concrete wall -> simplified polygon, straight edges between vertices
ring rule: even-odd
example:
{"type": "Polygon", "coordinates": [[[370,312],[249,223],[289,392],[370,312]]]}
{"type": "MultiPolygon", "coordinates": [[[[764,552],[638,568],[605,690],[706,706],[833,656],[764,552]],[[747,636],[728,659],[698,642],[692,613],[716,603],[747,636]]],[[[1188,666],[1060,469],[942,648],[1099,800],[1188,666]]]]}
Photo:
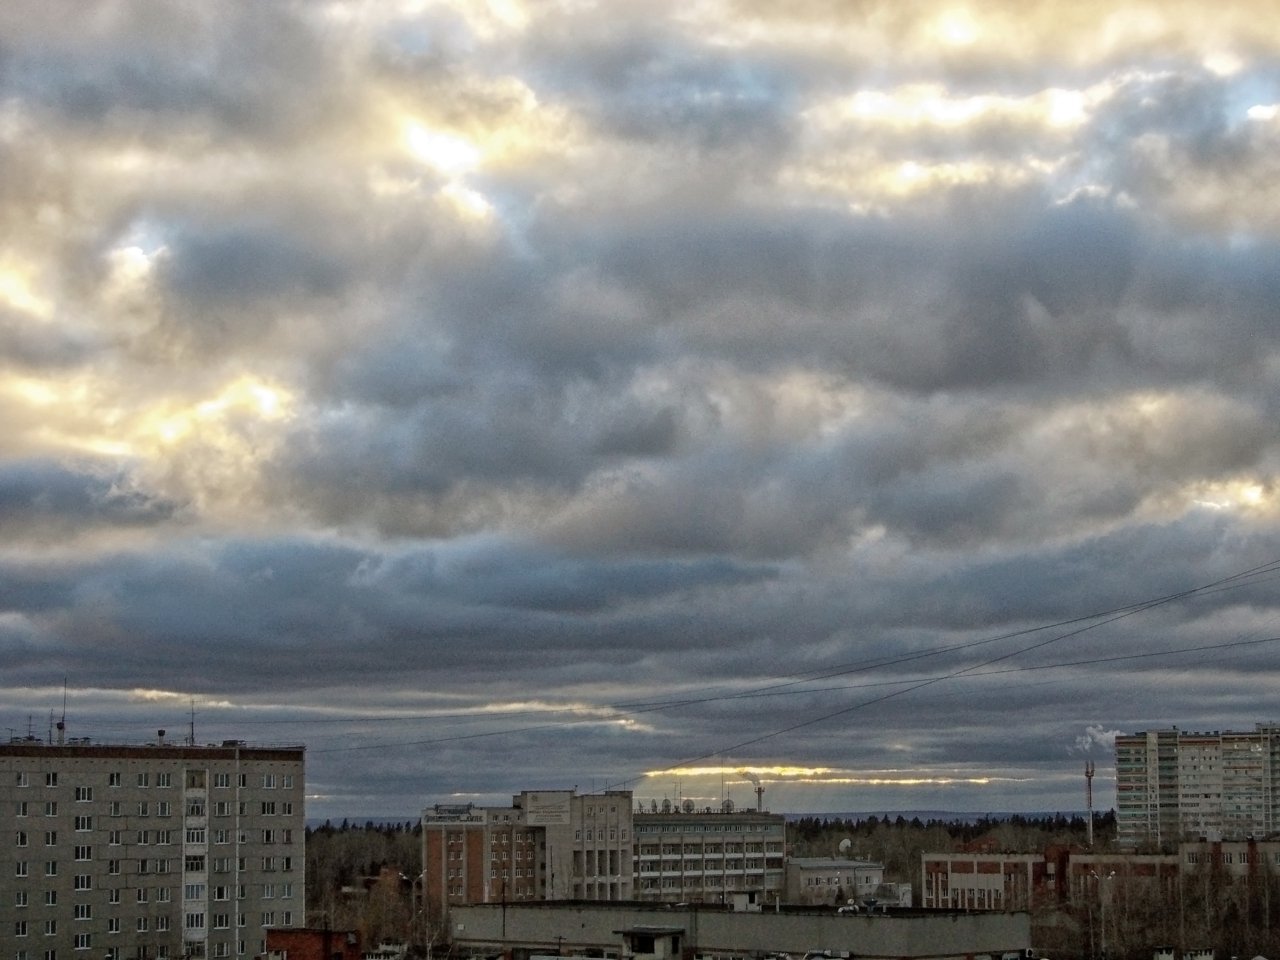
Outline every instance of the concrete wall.
{"type": "Polygon", "coordinates": [[[623,941],[618,931],[635,927],[683,927],[687,949],[698,952],[757,957],[767,952],[785,952],[800,955],[809,950],[846,951],[856,957],[889,958],[942,958],[1018,951],[1030,944],[1030,916],[1025,913],[974,914],[914,911],[879,915],[838,915],[828,911],[798,911],[742,913],[686,907],[666,909],[652,906],[543,903],[516,906],[484,905],[453,908],[450,935],[460,951],[488,952],[507,947],[537,948],[536,952],[571,954],[591,949],[618,955],[623,941]]]}

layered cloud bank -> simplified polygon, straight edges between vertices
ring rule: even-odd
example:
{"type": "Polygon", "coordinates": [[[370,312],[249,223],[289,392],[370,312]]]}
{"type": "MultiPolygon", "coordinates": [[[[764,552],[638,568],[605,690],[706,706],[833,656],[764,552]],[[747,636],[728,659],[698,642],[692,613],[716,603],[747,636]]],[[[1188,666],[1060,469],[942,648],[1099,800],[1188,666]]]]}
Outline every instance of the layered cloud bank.
{"type": "Polygon", "coordinates": [[[11,732],[44,734],[64,695],[77,734],[123,739],[193,723],[197,737],[307,742],[316,814],[406,813],[453,794],[495,798],[522,788],[627,784],[641,796],[754,799],[743,769],[763,778],[774,810],[1081,808],[1085,753],[1105,771],[1109,731],[1175,723],[1228,729],[1275,718],[1278,433],[1280,389],[1280,33],[1269,5],[1181,3],[687,3],[335,2],[12,4],[0,8],[0,670],[11,732]],[[1146,611],[1126,607],[1224,581],[1146,611]]]}

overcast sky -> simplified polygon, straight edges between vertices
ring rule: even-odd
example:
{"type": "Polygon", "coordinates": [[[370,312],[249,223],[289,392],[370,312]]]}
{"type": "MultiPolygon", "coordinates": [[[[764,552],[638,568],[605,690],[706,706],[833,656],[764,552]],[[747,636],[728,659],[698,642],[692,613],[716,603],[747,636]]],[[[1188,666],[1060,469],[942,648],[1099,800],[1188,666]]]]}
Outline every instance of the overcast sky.
{"type": "Polygon", "coordinates": [[[1114,803],[1113,733],[1162,726],[1241,730],[1280,717],[1280,600],[1272,566],[1280,557],[1280,31],[1273,3],[791,0],[75,2],[7,0],[0,8],[0,696],[10,735],[44,737],[65,703],[69,735],[119,741],[169,734],[307,744],[309,816],[411,816],[435,801],[505,801],[519,789],[630,787],[638,798],[753,803],[750,769],[774,811],[1084,809],[1086,760],[1096,762],[1095,805],[1114,803]]]}

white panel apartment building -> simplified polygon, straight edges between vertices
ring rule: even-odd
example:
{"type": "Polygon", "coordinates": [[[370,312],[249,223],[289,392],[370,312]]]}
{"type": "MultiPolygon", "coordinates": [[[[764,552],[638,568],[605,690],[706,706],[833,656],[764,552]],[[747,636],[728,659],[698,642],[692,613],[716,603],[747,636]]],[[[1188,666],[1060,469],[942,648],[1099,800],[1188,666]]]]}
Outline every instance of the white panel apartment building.
{"type": "Polygon", "coordinates": [[[733,811],[731,807],[695,809],[690,802],[682,809],[634,813],[635,847],[635,895],[638,900],[728,903],[734,894],[753,893],[761,903],[779,900],[783,894],[786,823],[784,815],[750,811],[733,811]]]}
{"type": "Polygon", "coordinates": [[[1147,843],[1170,846],[1184,839],[1230,840],[1270,834],[1280,829],[1280,724],[1259,724],[1253,732],[1187,732],[1172,728],[1118,736],[1115,741],[1117,790],[1117,830],[1120,843],[1131,846],[1147,843]]]}
{"type": "Polygon", "coordinates": [[[304,925],[304,750],[301,746],[256,747],[235,740],[207,746],[170,744],[161,737],[151,745],[96,744],[80,738],[52,744],[27,737],[0,746],[0,960],[174,960],[255,957],[265,951],[265,927],[304,925]]]}

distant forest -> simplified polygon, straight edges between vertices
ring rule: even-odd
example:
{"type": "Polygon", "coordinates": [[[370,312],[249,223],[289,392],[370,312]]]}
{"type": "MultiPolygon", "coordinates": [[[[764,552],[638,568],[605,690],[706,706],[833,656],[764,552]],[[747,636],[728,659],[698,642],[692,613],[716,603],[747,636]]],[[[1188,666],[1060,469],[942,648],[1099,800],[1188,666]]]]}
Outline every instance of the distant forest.
{"type": "MultiPolygon", "coordinates": [[[[960,820],[927,819],[870,815],[864,818],[804,817],[788,823],[788,854],[795,857],[837,856],[841,840],[851,840],[849,856],[884,864],[886,882],[914,882],[920,878],[921,853],[953,852],[980,838],[1004,853],[1038,853],[1051,843],[1084,845],[1089,831],[1085,817],[1056,815],[1014,815],[960,820]]],[[[1094,844],[1102,846],[1116,836],[1114,811],[1094,815],[1094,844]]]]}

